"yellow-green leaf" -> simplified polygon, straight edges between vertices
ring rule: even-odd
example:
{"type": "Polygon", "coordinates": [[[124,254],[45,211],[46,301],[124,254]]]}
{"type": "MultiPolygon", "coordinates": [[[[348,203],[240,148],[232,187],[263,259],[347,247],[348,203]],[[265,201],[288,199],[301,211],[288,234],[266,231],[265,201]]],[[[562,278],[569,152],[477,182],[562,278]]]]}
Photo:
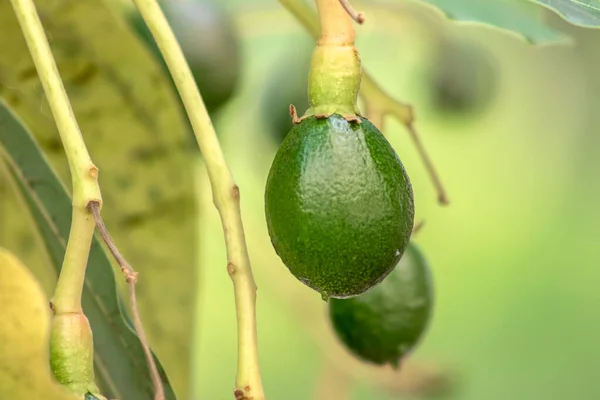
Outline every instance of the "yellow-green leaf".
{"type": "MultiPolygon", "coordinates": [[[[464,22],[484,24],[506,31],[514,33],[532,43],[538,44],[565,41],[566,35],[546,24],[538,7],[524,0],[489,0],[483,1],[461,0],[419,0],[437,8],[450,19],[460,22],[464,22]]],[[[384,0],[389,4],[393,0],[384,0]]]]}
{"type": "MultiPolygon", "coordinates": [[[[124,318],[118,296],[113,268],[98,239],[94,236],[89,257],[82,303],[85,312],[91,323],[94,335],[94,364],[96,368],[96,377],[102,392],[109,397],[131,400],[145,400],[152,397],[154,391],[145,360],[144,353],[138,338],[124,318]]],[[[23,209],[28,208],[42,237],[55,269],[60,269],[63,260],[69,233],[71,214],[71,199],[53,171],[32,137],[15,115],[10,112],[4,103],[0,100],[0,153],[24,201],[23,209]]],[[[175,396],[159,363],[157,362],[168,399],[173,400],[175,396]]]]}
{"type": "MultiPolygon", "coordinates": [[[[138,290],[141,313],[153,348],[169,372],[178,394],[185,398],[188,387],[189,344],[191,339],[193,293],[195,286],[194,257],[195,233],[192,158],[194,152],[186,132],[187,126],[176,96],[164,72],[147,49],[130,30],[121,15],[101,0],[38,0],[37,6],[75,113],[93,160],[100,169],[100,183],[104,200],[103,215],[120,249],[141,275],[138,290]]],[[[61,179],[68,187],[71,182],[63,149],[34,67],[9,2],[4,0],[0,5],[0,55],[0,94],[30,129],[61,179]]]]}
{"type": "Polygon", "coordinates": [[[529,0],[539,4],[553,11],[559,15],[564,19],[574,25],[590,28],[600,28],[600,2],[597,0],[529,0]]]}

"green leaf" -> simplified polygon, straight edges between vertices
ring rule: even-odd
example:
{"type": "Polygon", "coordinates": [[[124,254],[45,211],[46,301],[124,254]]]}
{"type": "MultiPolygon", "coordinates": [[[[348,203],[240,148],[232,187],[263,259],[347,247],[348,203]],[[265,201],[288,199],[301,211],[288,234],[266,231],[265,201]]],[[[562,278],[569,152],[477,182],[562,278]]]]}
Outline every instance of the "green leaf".
{"type": "MultiPolygon", "coordinates": [[[[130,28],[118,8],[112,9],[106,4],[113,0],[35,0],[36,4],[75,114],[93,161],[99,169],[99,178],[104,202],[103,216],[119,249],[140,275],[138,302],[150,343],[169,375],[171,384],[179,397],[186,398],[189,387],[189,344],[192,340],[192,325],[197,283],[194,259],[197,251],[195,202],[194,160],[198,152],[189,135],[186,120],[170,81],[158,61],[130,28]]],[[[71,179],[63,148],[34,66],[9,1],[0,1],[0,95],[30,130],[62,182],[70,189],[71,179]]],[[[14,251],[29,265],[36,265],[30,245],[28,252],[21,244],[27,218],[0,215],[3,224],[0,243],[14,251]],[[10,238],[15,231],[19,236],[10,238]]],[[[15,214],[18,203],[10,205],[0,204],[5,213],[15,214]]],[[[122,279],[117,279],[121,289],[125,286],[122,279]]],[[[43,282],[45,287],[52,289],[54,285],[43,282]]],[[[31,235],[36,229],[26,226],[31,235]]],[[[48,259],[42,261],[52,270],[48,259]]]]}
{"type": "Polygon", "coordinates": [[[437,8],[450,19],[460,22],[464,22],[486,24],[518,35],[530,42],[537,44],[563,41],[567,38],[563,33],[547,25],[543,20],[539,8],[522,0],[487,0],[483,1],[467,0],[421,0],[421,1],[437,8]]]}
{"type": "Polygon", "coordinates": [[[600,2],[597,0],[529,0],[535,3],[539,4],[555,12],[571,24],[583,27],[592,28],[600,28],[600,2]]]}
{"type": "MultiPolygon", "coordinates": [[[[98,239],[94,238],[92,243],[84,289],[83,304],[84,311],[91,323],[94,334],[95,363],[97,378],[104,394],[109,397],[131,400],[146,400],[153,397],[153,388],[146,364],[144,353],[138,338],[125,322],[119,304],[114,273],[112,266],[98,239]]],[[[32,136],[4,103],[0,101],[0,143],[4,149],[2,153],[42,236],[52,259],[55,268],[60,269],[64,255],[69,234],[71,215],[71,199],[32,136]]],[[[159,363],[168,399],[176,398],[159,363]]]]}

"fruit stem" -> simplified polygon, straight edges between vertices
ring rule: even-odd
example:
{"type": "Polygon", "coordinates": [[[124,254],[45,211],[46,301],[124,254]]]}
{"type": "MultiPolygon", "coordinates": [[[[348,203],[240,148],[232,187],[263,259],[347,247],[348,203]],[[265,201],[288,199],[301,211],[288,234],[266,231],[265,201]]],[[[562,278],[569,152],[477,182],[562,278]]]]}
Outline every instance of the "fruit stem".
{"type": "Polygon", "coordinates": [[[354,45],[355,37],[355,33],[351,16],[343,6],[341,0],[316,0],[317,7],[320,20],[321,32],[318,45],[328,45],[343,46],[354,45]]]}
{"type": "Polygon", "coordinates": [[[348,120],[360,121],[358,108],[356,103],[360,85],[361,73],[360,60],[357,49],[354,45],[355,33],[351,16],[342,5],[339,0],[316,0],[320,21],[320,36],[312,56],[309,77],[308,91],[310,107],[300,120],[313,115],[318,118],[325,118],[336,113],[342,115],[348,120]]]}
{"type": "Polygon", "coordinates": [[[55,377],[72,392],[80,396],[90,393],[98,395],[99,390],[94,381],[93,348],[93,336],[91,327],[87,318],[83,313],[66,313],[53,316],[50,343],[50,362],[52,371],[55,377]]]}
{"type": "Polygon", "coordinates": [[[365,73],[363,77],[361,88],[361,95],[366,105],[367,110],[372,109],[376,109],[376,119],[379,120],[381,125],[377,125],[376,121],[371,120],[371,114],[367,113],[369,119],[383,132],[383,122],[386,115],[392,115],[402,122],[409,134],[434,187],[437,193],[438,201],[441,205],[448,205],[449,201],[444,187],[440,177],[414,125],[414,116],[412,106],[400,102],[394,99],[382,90],[378,84],[365,73]]]}
{"type": "Polygon", "coordinates": [[[90,247],[94,231],[94,222],[92,217],[88,212],[77,207],[73,206],[71,226],[65,253],[60,273],[53,296],[51,300],[52,307],[56,316],[73,313],[82,313],[81,301],[85,279],[86,270],[90,247]]]}
{"type": "Polygon", "coordinates": [[[81,299],[89,250],[94,229],[93,220],[85,208],[90,200],[102,201],[97,179],[98,170],[92,162],[85,145],[59,74],[40,20],[32,0],[11,0],[16,15],[20,24],[57,126],[68,160],[72,179],[73,193],[73,208],[70,234],[63,263],[52,303],[56,314],[81,312],[81,299]]]}
{"type": "MultiPolygon", "coordinates": [[[[54,312],[51,347],[51,363],[59,373],[55,375],[59,381],[73,391],[85,390],[101,398],[94,382],[93,355],[93,336],[91,326],[81,307],[84,282],[91,243],[96,224],[95,218],[87,206],[94,205],[95,212],[99,213],[102,205],[102,198],[98,180],[98,168],[93,164],[81,133],[62,81],[36,8],[32,0],[10,0],[20,25],[50,107],[68,160],[73,186],[71,227],[61,270],[51,303],[54,312]]],[[[130,285],[131,302],[134,315],[138,313],[134,292],[130,285]]],[[[143,332],[138,332],[142,346],[148,351],[148,345],[143,332]]],[[[157,393],[163,393],[161,381],[155,388],[157,393]]],[[[154,375],[159,374],[152,362],[149,367],[154,369],[154,375]]]]}
{"type": "Polygon", "coordinates": [[[258,359],[256,313],[256,287],[248,255],[240,209],[240,192],[227,165],[213,126],[200,93],[194,81],[192,74],[179,45],[161,9],[156,0],[133,0],[146,23],[165,61],[177,88],[189,118],[207,169],[213,195],[213,202],[220,215],[225,238],[227,253],[227,270],[233,282],[237,315],[238,335],[238,366],[235,392],[237,399],[265,400],[260,373],[258,359]]]}
{"type": "Polygon", "coordinates": [[[72,180],[73,193],[72,216],[70,231],[62,266],[51,305],[54,312],[51,347],[51,361],[56,378],[71,391],[81,395],[82,391],[99,392],[94,384],[92,331],[87,323],[61,323],[74,319],[87,321],[81,306],[81,301],[89,252],[94,230],[94,220],[85,207],[91,201],[102,202],[98,179],[98,170],[92,161],[86,147],[60,76],[42,25],[32,0],[10,0],[24,36],[50,107],[67,156],[72,180]]]}
{"type": "MultiPolygon", "coordinates": [[[[412,107],[393,98],[386,93],[382,89],[367,72],[363,70],[360,86],[360,95],[365,102],[367,110],[374,109],[377,111],[376,120],[383,124],[384,117],[389,114],[393,116],[401,122],[407,129],[418,151],[424,165],[437,192],[438,202],[443,205],[449,204],[448,198],[440,178],[420,139],[414,126],[414,116],[412,107]]],[[[278,0],[305,28],[312,36],[318,39],[320,34],[319,27],[316,16],[307,3],[301,0],[278,0]]],[[[375,124],[378,128],[383,131],[383,127],[375,124]]]]}
{"type": "Polygon", "coordinates": [[[36,68],[66,152],[71,174],[73,186],[73,206],[85,210],[88,201],[93,199],[101,202],[101,195],[98,183],[98,169],[92,162],[84,142],[67,95],[60,77],[42,25],[36,10],[33,0],[10,0],[20,25],[36,68]]]}

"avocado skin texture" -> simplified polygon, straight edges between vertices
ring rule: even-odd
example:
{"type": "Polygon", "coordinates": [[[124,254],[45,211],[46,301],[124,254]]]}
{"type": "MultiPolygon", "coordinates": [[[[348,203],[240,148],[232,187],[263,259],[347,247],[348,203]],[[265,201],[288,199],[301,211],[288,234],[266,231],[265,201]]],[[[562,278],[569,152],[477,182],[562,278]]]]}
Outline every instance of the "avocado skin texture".
{"type": "Polygon", "coordinates": [[[417,343],[426,329],[431,315],[433,303],[433,287],[429,268],[420,250],[415,245],[410,244],[394,271],[378,285],[361,295],[351,299],[332,299],[329,303],[329,314],[334,329],[338,337],[350,351],[362,360],[381,365],[388,363],[397,368],[399,362],[417,343]]]}
{"type": "Polygon", "coordinates": [[[335,114],[327,118],[308,117],[293,127],[284,140],[273,162],[266,185],[265,202],[267,224],[272,243],[278,255],[296,278],[322,294],[323,298],[347,298],[361,294],[385,278],[394,268],[409,242],[414,222],[413,194],[409,179],[395,151],[375,126],[365,119],[360,123],[346,121],[342,116],[335,114]]]}

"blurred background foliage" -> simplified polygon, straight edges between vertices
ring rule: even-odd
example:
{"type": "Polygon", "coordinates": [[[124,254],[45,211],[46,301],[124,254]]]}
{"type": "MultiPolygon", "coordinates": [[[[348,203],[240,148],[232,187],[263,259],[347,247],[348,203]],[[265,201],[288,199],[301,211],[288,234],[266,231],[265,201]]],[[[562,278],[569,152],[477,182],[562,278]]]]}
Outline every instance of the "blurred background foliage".
{"type": "MultiPolygon", "coordinates": [[[[229,0],[220,2],[231,15],[239,40],[240,59],[239,78],[232,100],[212,112],[226,156],[241,191],[242,212],[258,290],[259,345],[264,385],[269,399],[385,400],[416,397],[406,393],[445,386],[445,370],[454,384],[449,391],[426,390],[445,400],[548,399],[600,399],[599,358],[600,315],[597,310],[600,253],[597,247],[600,149],[598,105],[600,101],[600,32],[574,27],[540,7],[534,12],[553,39],[535,47],[517,35],[475,23],[454,23],[420,2],[353,2],[368,15],[366,24],[358,28],[358,46],[364,65],[387,92],[415,106],[417,125],[448,189],[451,205],[441,208],[404,128],[390,118],[385,132],[404,162],[414,186],[418,219],[427,223],[415,237],[432,266],[436,288],[435,312],[428,334],[400,372],[363,365],[346,353],[332,335],[321,298],[292,277],[271,248],[265,224],[263,194],[266,176],[277,147],[291,125],[286,112],[290,102],[304,112],[307,67],[314,41],[281,6],[269,0],[229,0]]],[[[188,188],[176,189],[185,198],[195,189],[198,201],[197,214],[187,202],[185,219],[179,214],[134,213],[147,185],[170,198],[174,187],[167,176],[157,182],[142,169],[130,170],[136,195],[117,198],[120,189],[107,183],[120,171],[129,171],[131,159],[110,156],[128,131],[112,132],[111,142],[88,143],[93,159],[99,159],[107,212],[115,208],[112,230],[136,269],[141,270],[140,303],[151,341],[180,398],[229,400],[236,368],[236,328],[232,285],[226,273],[223,236],[201,159],[183,161],[185,150],[148,162],[154,167],[177,165],[188,188]],[[131,227],[115,217],[120,208],[139,217],[131,227]],[[193,223],[197,224],[198,240],[189,232],[193,223]]],[[[0,180],[0,244],[29,260],[45,289],[51,294],[54,278],[32,235],[21,205],[6,201],[10,188],[0,180]]],[[[160,137],[181,139],[186,131],[182,118],[172,117],[160,126],[160,137]]],[[[67,90],[85,99],[106,96],[100,86],[78,91],[76,85],[67,90]]],[[[135,55],[159,69],[160,61],[139,50],[135,55]]],[[[177,112],[176,100],[156,105],[177,112]]],[[[530,28],[528,13],[513,18],[530,28]]],[[[130,55],[117,52],[115,68],[130,55]]],[[[43,110],[45,100],[39,91],[34,98],[43,110]]],[[[132,83],[139,79],[132,70],[127,70],[132,83]]],[[[141,130],[135,140],[145,140],[141,130]]]]}

